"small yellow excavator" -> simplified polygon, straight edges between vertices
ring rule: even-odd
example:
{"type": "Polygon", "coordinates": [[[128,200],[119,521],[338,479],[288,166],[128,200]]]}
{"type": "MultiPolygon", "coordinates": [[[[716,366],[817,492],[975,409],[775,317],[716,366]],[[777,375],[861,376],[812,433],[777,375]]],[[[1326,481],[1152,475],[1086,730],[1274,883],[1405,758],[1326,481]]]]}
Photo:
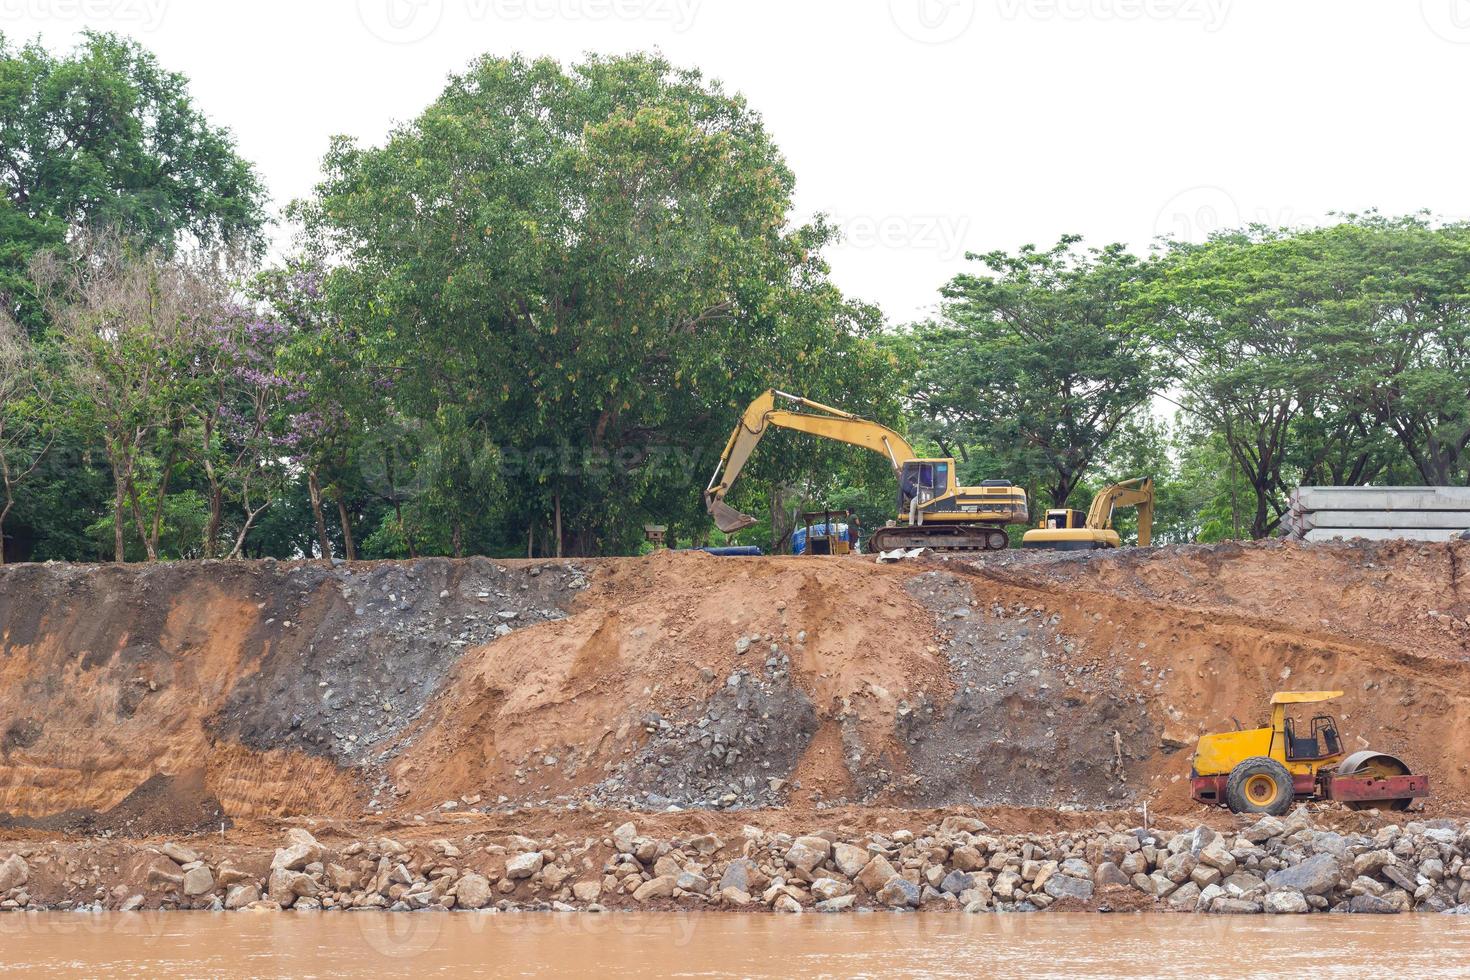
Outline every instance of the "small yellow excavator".
{"type": "Polygon", "coordinates": [[[949,551],[1003,550],[1010,545],[1004,525],[1028,523],[1029,515],[1026,491],[1004,480],[986,480],[978,487],[957,487],[953,458],[921,458],[904,438],[886,426],[811,400],[769,389],[750,403],[731,435],[704,495],[706,506],[720,531],[730,534],[757,522],[733,508],[724,499],[762,437],[770,427],[784,428],[861,447],[877,453],[889,461],[899,481],[896,521],[874,531],[868,542],[869,551],[921,548],[949,551]],[[777,397],[794,405],[794,409],[776,409],[777,397]]]}
{"type": "Polygon", "coordinates": [[[1068,509],[1049,509],[1040,527],[1026,532],[1022,540],[1023,547],[1057,550],[1090,550],[1118,548],[1122,541],[1113,526],[1113,515],[1119,507],[1134,506],[1138,508],[1138,547],[1146,547],[1150,545],[1154,506],[1154,480],[1146,477],[1127,480],[1108,487],[1097,494],[1085,516],[1081,511],[1068,509]]]}
{"type": "Polygon", "coordinates": [[[1269,724],[1259,728],[1232,731],[1201,735],[1190,773],[1192,798],[1201,803],[1226,806],[1235,813],[1284,814],[1296,799],[1337,800],[1354,809],[1406,810],[1413,799],[1429,795],[1428,776],[1412,773],[1406,763],[1392,755],[1371,750],[1345,753],[1335,717],[1318,708],[1304,727],[1286,711],[1289,706],[1318,704],[1341,697],[1342,691],[1297,691],[1273,693],[1269,724]]]}

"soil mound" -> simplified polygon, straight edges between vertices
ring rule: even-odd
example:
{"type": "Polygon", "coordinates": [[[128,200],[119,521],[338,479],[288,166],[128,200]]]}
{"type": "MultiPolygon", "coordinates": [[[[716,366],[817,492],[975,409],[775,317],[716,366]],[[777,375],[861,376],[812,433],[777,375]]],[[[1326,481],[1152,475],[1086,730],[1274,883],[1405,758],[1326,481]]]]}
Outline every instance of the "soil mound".
{"type": "Polygon", "coordinates": [[[1470,543],[1265,544],[1173,547],[1080,556],[1027,553],[878,565],[870,559],[728,558],[667,552],[636,559],[542,562],[443,559],[347,565],[201,562],[151,566],[16,566],[0,569],[0,802],[12,825],[74,830],[199,827],[222,819],[310,814],[330,818],[582,802],[638,809],[968,805],[1095,809],[1148,803],[1155,812],[1188,813],[1189,751],[1200,732],[1259,720],[1272,689],[1325,688],[1347,692],[1335,706],[1348,745],[1399,753],[1434,780],[1432,810],[1462,807],[1470,779],[1461,764],[1470,712],[1470,605],[1461,569],[1470,569],[1470,543]]]}

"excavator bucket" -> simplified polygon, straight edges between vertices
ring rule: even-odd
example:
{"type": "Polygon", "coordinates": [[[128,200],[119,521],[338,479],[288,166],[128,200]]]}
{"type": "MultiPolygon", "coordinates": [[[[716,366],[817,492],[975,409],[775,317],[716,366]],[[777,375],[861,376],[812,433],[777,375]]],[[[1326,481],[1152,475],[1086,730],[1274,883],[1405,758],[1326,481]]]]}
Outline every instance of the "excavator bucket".
{"type": "Polygon", "coordinates": [[[757,523],[756,519],[742,513],[725,503],[722,499],[714,498],[706,498],[707,508],[719,530],[727,534],[733,533],[757,523]]]}

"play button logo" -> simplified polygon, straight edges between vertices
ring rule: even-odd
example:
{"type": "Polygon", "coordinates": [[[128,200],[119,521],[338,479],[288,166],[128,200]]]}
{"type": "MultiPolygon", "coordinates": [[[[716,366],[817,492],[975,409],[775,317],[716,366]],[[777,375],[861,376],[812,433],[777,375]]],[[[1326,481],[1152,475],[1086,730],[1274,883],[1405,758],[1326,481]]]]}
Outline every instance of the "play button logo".
{"type": "Polygon", "coordinates": [[[907,36],[922,43],[939,44],[954,40],[967,31],[976,16],[976,0],[889,0],[890,15],[895,25],[907,36]]]}
{"type": "Polygon", "coordinates": [[[359,18],[368,31],[385,42],[396,44],[409,44],[423,40],[436,30],[442,18],[445,0],[357,0],[359,18]]]}

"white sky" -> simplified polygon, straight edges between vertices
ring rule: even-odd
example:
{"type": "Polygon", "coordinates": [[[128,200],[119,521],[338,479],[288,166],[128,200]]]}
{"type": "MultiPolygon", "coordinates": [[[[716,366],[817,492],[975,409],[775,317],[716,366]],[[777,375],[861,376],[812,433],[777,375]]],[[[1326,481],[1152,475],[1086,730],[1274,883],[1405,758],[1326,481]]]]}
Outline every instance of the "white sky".
{"type": "Polygon", "coordinates": [[[923,315],[946,280],[965,267],[964,252],[1049,243],[1066,231],[1146,249],[1155,234],[1172,231],[1190,238],[1241,220],[1310,223],[1335,210],[1434,211],[1447,216],[1470,215],[1465,99],[1470,89],[1470,0],[646,0],[251,0],[0,0],[0,32],[64,49],[84,26],[131,34],[192,80],[194,95],[213,120],[234,130],[243,154],[259,165],[277,206],[309,192],[331,133],[380,141],[393,121],[411,118],[438,94],[447,75],[484,51],[575,59],[582,53],[658,48],[677,64],[696,66],[749,96],[797,173],[800,212],[826,211],[848,230],[848,242],[830,253],[837,282],[850,294],[878,302],[896,322],[923,315]]]}

